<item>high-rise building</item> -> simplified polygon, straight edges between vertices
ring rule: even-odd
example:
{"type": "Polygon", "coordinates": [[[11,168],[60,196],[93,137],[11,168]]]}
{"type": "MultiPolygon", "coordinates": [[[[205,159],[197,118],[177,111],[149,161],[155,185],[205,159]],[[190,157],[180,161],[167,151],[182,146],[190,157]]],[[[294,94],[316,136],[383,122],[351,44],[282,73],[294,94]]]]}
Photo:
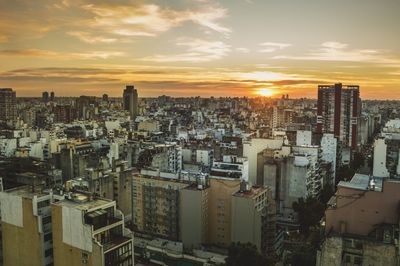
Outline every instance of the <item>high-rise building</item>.
{"type": "Polygon", "coordinates": [[[71,123],[76,117],[76,110],[70,105],[58,105],[53,108],[54,118],[54,122],[63,123],[71,123]]]}
{"type": "Polygon", "coordinates": [[[97,110],[97,106],[96,97],[94,96],[85,96],[83,95],[76,99],[76,107],[79,119],[93,119],[96,114],[97,110]]]}
{"type": "Polygon", "coordinates": [[[49,101],[49,93],[46,91],[45,90],[42,94],[42,100],[45,104],[46,103],[49,101]]]}
{"type": "Polygon", "coordinates": [[[317,133],[333,133],[337,139],[341,142],[344,147],[349,147],[354,150],[357,148],[359,140],[358,133],[359,125],[359,118],[361,114],[361,103],[359,86],[355,85],[343,85],[340,83],[333,85],[319,85],[318,88],[317,124],[317,133]]]}
{"type": "Polygon", "coordinates": [[[134,229],[139,232],[176,241],[181,240],[180,231],[180,193],[182,189],[188,186],[188,184],[171,179],[153,177],[138,175],[134,175],[133,182],[133,188],[132,192],[133,196],[133,204],[134,208],[133,213],[133,217],[134,229]]]}
{"type": "Polygon", "coordinates": [[[55,93],[52,91],[50,94],[50,101],[54,101],[55,99],[55,93]]]}
{"type": "Polygon", "coordinates": [[[125,227],[124,216],[116,207],[115,201],[101,198],[93,198],[90,193],[71,193],[67,199],[53,203],[51,207],[53,232],[54,264],[59,266],[68,265],[111,265],[120,266],[124,265],[129,266],[134,265],[133,238],[132,232],[125,227]]]}
{"type": "Polygon", "coordinates": [[[4,122],[10,124],[14,124],[12,123],[16,121],[17,114],[16,109],[16,93],[10,88],[0,88],[0,122],[4,122]]]}
{"type": "Polygon", "coordinates": [[[268,188],[257,187],[247,188],[245,182],[242,182],[241,189],[232,196],[232,207],[231,242],[253,243],[262,254],[274,254],[274,247],[276,227],[276,213],[275,204],[272,198],[270,189],[268,188]]]}
{"type": "Polygon", "coordinates": [[[134,87],[133,85],[127,85],[126,88],[123,93],[123,105],[125,110],[129,111],[129,113],[131,117],[132,121],[133,119],[134,121],[138,113],[138,95],[137,91],[134,87]]]}
{"type": "Polygon", "coordinates": [[[63,197],[52,193],[51,191],[34,191],[31,186],[23,186],[0,193],[2,226],[3,250],[3,261],[4,265],[53,265],[52,225],[51,212],[50,204],[54,202],[63,199],[63,197]]]}

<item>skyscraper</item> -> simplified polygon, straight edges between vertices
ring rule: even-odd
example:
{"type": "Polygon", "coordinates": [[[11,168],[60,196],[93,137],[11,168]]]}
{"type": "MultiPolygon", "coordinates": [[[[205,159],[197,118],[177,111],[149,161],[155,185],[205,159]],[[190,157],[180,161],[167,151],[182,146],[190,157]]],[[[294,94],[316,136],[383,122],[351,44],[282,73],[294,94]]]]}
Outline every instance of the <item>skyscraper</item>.
{"type": "Polygon", "coordinates": [[[3,122],[10,124],[14,124],[12,123],[15,122],[17,116],[16,109],[16,93],[10,88],[0,88],[0,121],[3,122]]]}
{"type": "Polygon", "coordinates": [[[46,103],[49,101],[49,93],[46,91],[45,90],[42,94],[42,101],[46,103]]]}
{"type": "Polygon", "coordinates": [[[124,109],[129,111],[130,115],[132,120],[135,120],[136,117],[138,112],[138,97],[137,90],[133,88],[135,87],[132,85],[127,85],[126,88],[123,93],[123,103],[124,109]]]}
{"type": "Polygon", "coordinates": [[[319,85],[318,88],[317,124],[317,133],[333,133],[338,140],[342,143],[343,147],[349,147],[354,150],[357,148],[358,140],[358,122],[361,112],[361,103],[359,87],[358,85],[346,85],[344,86],[340,83],[332,85],[319,85]]]}
{"type": "Polygon", "coordinates": [[[52,91],[50,94],[50,101],[54,101],[55,99],[55,93],[52,91]]]}

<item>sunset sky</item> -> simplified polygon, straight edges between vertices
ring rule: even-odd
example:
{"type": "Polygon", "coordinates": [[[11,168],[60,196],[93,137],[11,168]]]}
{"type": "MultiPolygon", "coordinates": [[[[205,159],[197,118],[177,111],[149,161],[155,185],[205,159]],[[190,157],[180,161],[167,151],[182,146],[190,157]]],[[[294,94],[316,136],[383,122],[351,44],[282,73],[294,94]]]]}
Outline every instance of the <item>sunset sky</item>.
{"type": "Polygon", "coordinates": [[[294,98],[305,97],[315,98],[318,84],[341,82],[360,85],[362,99],[400,99],[400,0],[177,0],[151,1],[129,0],[63,0],[0,0],[0,87],[11,87],[17,91],[17,96],[39,96],[43,90],[54,91],[58,96],[101,95],[106,92],[111,96],[121,96],[125,84],[134,84],[142,97],[163,95],[180,96],[255,96],[259,91],[274,95],[287,94],[294,98]]]}

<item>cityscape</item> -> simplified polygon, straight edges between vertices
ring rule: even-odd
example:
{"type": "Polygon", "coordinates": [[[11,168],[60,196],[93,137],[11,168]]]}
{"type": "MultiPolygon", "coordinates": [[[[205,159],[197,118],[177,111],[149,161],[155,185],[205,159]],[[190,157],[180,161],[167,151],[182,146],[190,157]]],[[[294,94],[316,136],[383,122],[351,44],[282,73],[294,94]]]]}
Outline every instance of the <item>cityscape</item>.
{"type": "Polygon", "coordinates": [[[400,266],[400,41],[398,33],[400,2],[394,0],[334,1],[302,0],[298,1],[248,0],[94,1],[84,0],[0,1],[0,98],[0,265],[9,266],[219,266],[400,266]]]}

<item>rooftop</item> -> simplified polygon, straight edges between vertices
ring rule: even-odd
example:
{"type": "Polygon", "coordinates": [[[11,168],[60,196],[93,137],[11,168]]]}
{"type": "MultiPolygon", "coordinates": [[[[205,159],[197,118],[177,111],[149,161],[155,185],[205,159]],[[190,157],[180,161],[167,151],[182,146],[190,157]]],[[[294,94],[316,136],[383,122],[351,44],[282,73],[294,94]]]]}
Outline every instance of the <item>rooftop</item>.
{"type": "Polygon", "coordinates": [[[32,199],[35,196],[39,196],[37,197],[48,195],[49,193],[42,191],[42,189],[41,188],[36,186],[33,191],[32,186],[25,185],[27,186],[22,186],[14,188],[4,191],[5,192],[13,195],[22,197],[23,198],[28,198],[32,199]]]}
{"type": "Polygon", "coordinates": [[[365,190],[372,190],[380,192],[382,191],[383,183],[383,178],[370,176],[368,175],[360,174],[356,173],[350,181],[340,181],[338,185],[338,186],[348,188],[367,191],[365,190]]]}
{"type": "Polygon", "coordinates": [[[252,198],[262,193],[268,189],[266,188],[255,186],[252,187],[246,190],[242,191],[239,190],[239,191],[233,194],[233,196],[238,197],[243,197],[252,198]]]}
{"type": "Polygon", "coordinates": [[[71,199],[66,198],[65,200],[59,201],[53,204],[81,210],[89,210],[93,209],[113,203],[113,201],[108,199],[102,198],[95,198],[93,199],[89,197],[91,196],[81,193],[72,193],[71,195],[71,199]]]}

